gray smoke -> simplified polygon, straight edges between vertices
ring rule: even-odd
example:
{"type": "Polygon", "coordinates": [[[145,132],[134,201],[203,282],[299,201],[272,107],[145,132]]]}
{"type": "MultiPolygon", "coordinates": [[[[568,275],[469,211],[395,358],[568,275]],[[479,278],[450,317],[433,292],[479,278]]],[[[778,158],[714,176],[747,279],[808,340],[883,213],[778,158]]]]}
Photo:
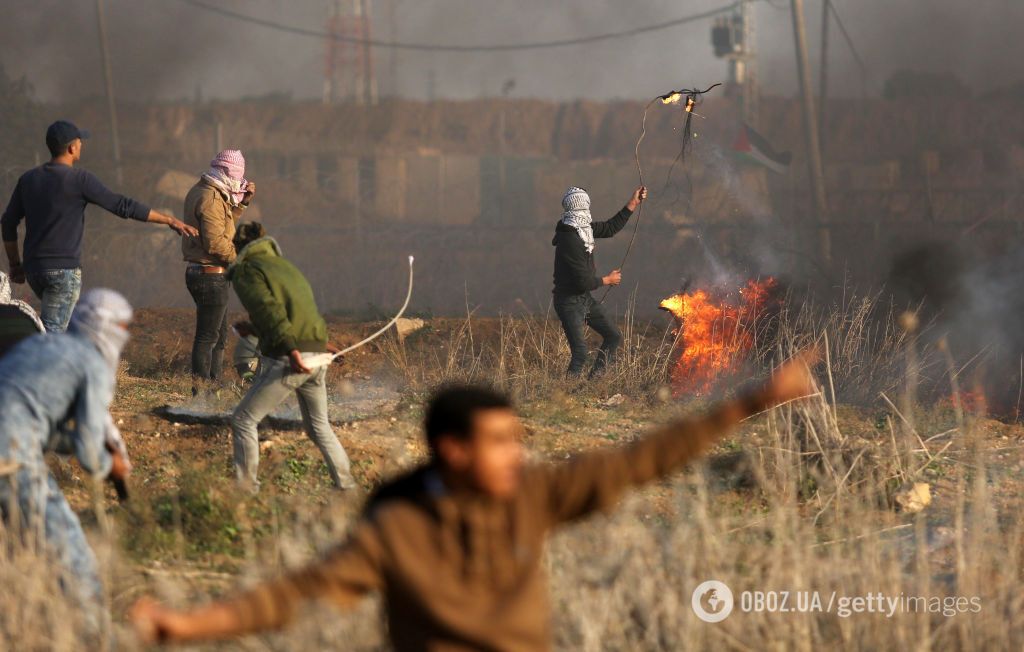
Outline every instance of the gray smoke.
{"type": "MultiPolygon", "coordinates": [[[[191,98],[199,88],[206,98],[233,98],[281,93],[298,98],[319,97],[323,84],[324,44],[320,40],[295,36],[209,14],[176,0],[105,0],[117,93],[121,98],[141,100],[191,98]]],[[[391,79],[391,52],[377,49],[376,62],[382,93],[396,87],[406,97],[425,98],[432,77],[437,96],[459,98],[499,95],[506,80],[516,80],[514,95],[552,99],[648,97],[679,83],[701,83],[726,77],[726,64],[711,54],[708,20],[632,38],[542,52],[463,54],[396,53],[397,80],[391,79]]],[[[1020,81],[1024,41],[1015,34],[1024,22],[1024,4],[1016,0],[834,0],[868,65],[870,92],[877,92],[888,76],[899,69],[952,73],[979,91],[1020,81]]],[[[374,0],[375,36],[409,41],[464,44],[539,41],[600,33],[648,24],[720,6],[724,0],[649,0],[643,3],[608,0],[517,0],[374,0]],[[395,21],[389,21],[388,4],[394,2],[395,21]]],[[[0,59],[12,74],[28,76],[42,99],[62,101],[103,94],[94,2],[85,0],[1,0],[0,59]]],[[[791,94],[796,88],[791,23],[787,0],[764,0],[756,6],[761,78],[770,94],[791,94]]],[[[268,20],[322,30],[329,0],[210,0],[218,5],[268,20]]],[[[833,27],[831,65],[835,95],[856,96],[860,91],[859,73],[837,29],[833,27]]],[[[807,6],[807,21],[815,67],[822,4],[813,0],[807,6]]]]}

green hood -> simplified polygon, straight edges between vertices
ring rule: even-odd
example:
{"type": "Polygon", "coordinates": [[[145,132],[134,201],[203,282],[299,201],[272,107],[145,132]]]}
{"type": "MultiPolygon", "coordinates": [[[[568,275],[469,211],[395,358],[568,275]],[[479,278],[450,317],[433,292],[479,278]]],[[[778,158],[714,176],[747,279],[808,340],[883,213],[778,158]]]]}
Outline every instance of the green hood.
{"type": "Polygon", "coordinates": [[[279,256],[283,256],[282,250],[276,240],[269,236],[252,241],[239,252],[234,262],[228,267],[227,271],[228,279],[231,279],[234,268],[242,263],[250,256],[257,256],[267,254],[279,256]]]}

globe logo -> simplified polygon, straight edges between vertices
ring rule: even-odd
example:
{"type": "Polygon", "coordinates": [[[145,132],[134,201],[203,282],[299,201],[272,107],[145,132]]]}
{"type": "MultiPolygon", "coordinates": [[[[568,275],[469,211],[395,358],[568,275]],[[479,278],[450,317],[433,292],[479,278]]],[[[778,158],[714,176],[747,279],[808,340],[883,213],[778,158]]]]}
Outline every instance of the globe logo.
{"type": "Polygon", "coordinates": [[[691,605],[696,615],[705,622],[712,623],[720,622],[730,615],[734,605],[733,595],[728,586],[722,582],[715,580],[708,580],[697,586],[693,592],[691,600],[691,605]]]}

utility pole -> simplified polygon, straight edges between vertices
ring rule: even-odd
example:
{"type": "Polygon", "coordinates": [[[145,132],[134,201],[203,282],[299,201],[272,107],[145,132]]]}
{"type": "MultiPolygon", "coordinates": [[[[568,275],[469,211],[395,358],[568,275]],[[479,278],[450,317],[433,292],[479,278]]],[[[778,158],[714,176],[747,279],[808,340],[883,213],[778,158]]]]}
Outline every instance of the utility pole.
{"type": "Polygon", "coordinates": [[[106,90],[113,148],[113,155],[117,182],[120,186],[123,182],[118,121],[112,74],[107,38],[103,0],[96,0],[96,10],[99,40],[106,90]]]}
{"type": "MultiPolygon", "coordinates": [[[[397,48],[392,47],[389,51],[388,59],[390,83],[390,95],[394,98],[399,97],[398,62],[398,58],[399,54],[397,48]]],[[[397,11],[396,6],[398,0],[387,0],[386,6],[387,14],[388,32],[390,39],[394,42],[398,41],[397,11]]]]}
{"type": "Polygon", "coordinates": [[[759,90],[757,76],[756,44],[755,42],[756,34],[755,30],[753,0],[743,0],[741,7],[741,13],[743,24],[743,56],[744,72],[742,81],[743,115],[745,122],[754,128],[758,128],[759,106],[759,90]]]}
{"type": "Polygon", "coordinates": [[[369,42],[372,38],[372,19],[371,0],[356,0],[357,11],[361,18],[363,43],[361,61],[363,67],[362,74],[363,88],[358,90],[362,93],[362,104],[374,105],[378,104],[378,91],[373,58],[373,50],[369,42]]]}
{"type": "Polygon", "coordinates": [[[803,11],[804,5],[803,0],[791,0],[791,7],[795,44],[799,84],[803,102],[803,116],[808,154],[808,162],[814,200],[815,216],[818,223],[821,254],[823,262],[827,264],[831,262],[831,235],[828,228],[828,209],[826,191],[819,139],[819,133],[812,89],[810,68],[808,60],[806,31],[803,11]]]}
{"type": "Polygon", "coordinates": [[[327,28],[327,36],[325,44],[325,59],[324,82],[322,94],[322,100],[324,104],[330,104],[336,102],[337,94],[340,43],[336,38],[340,33],[340,10],[341,0],[336,0],[328,7],[327,28]]]}
{"type": "Polygon", "coordinates": [[[820,77],[819,88],[819,141],[823,159],[826,151],[826,142],[825,138],[827,110],[828,53],[829,43],[828,39],[831,9],[831,0],[824,0],[822,14],[820,68],[819,73],[820,77]]]}

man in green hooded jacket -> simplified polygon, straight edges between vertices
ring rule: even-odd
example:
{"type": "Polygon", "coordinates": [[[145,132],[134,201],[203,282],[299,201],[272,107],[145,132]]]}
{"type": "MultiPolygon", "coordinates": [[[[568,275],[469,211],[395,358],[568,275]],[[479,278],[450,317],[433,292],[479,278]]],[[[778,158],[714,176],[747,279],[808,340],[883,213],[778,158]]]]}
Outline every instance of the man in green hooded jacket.
{"type": "Polygon", "coordinates": [[[257,475],[259,450],[257,424],[292,393],[296,393],[306,433],[321,451],[335,485],[341,489],[351,489],[356,485],[350,471],[350,461],[328,421],[326,382],[326,366],[310,368],[303,359],[338,350],[329,343],[326,324],[319,312],[309,283],[298,269],[282,256],[280,248],[258,222],[239,225],[233,241],[239,255],[226,272],[259,338],[261,357],[259,375],[236,409],[231,419],[236,479],[255,492],[259,487],[257,475]]]}

